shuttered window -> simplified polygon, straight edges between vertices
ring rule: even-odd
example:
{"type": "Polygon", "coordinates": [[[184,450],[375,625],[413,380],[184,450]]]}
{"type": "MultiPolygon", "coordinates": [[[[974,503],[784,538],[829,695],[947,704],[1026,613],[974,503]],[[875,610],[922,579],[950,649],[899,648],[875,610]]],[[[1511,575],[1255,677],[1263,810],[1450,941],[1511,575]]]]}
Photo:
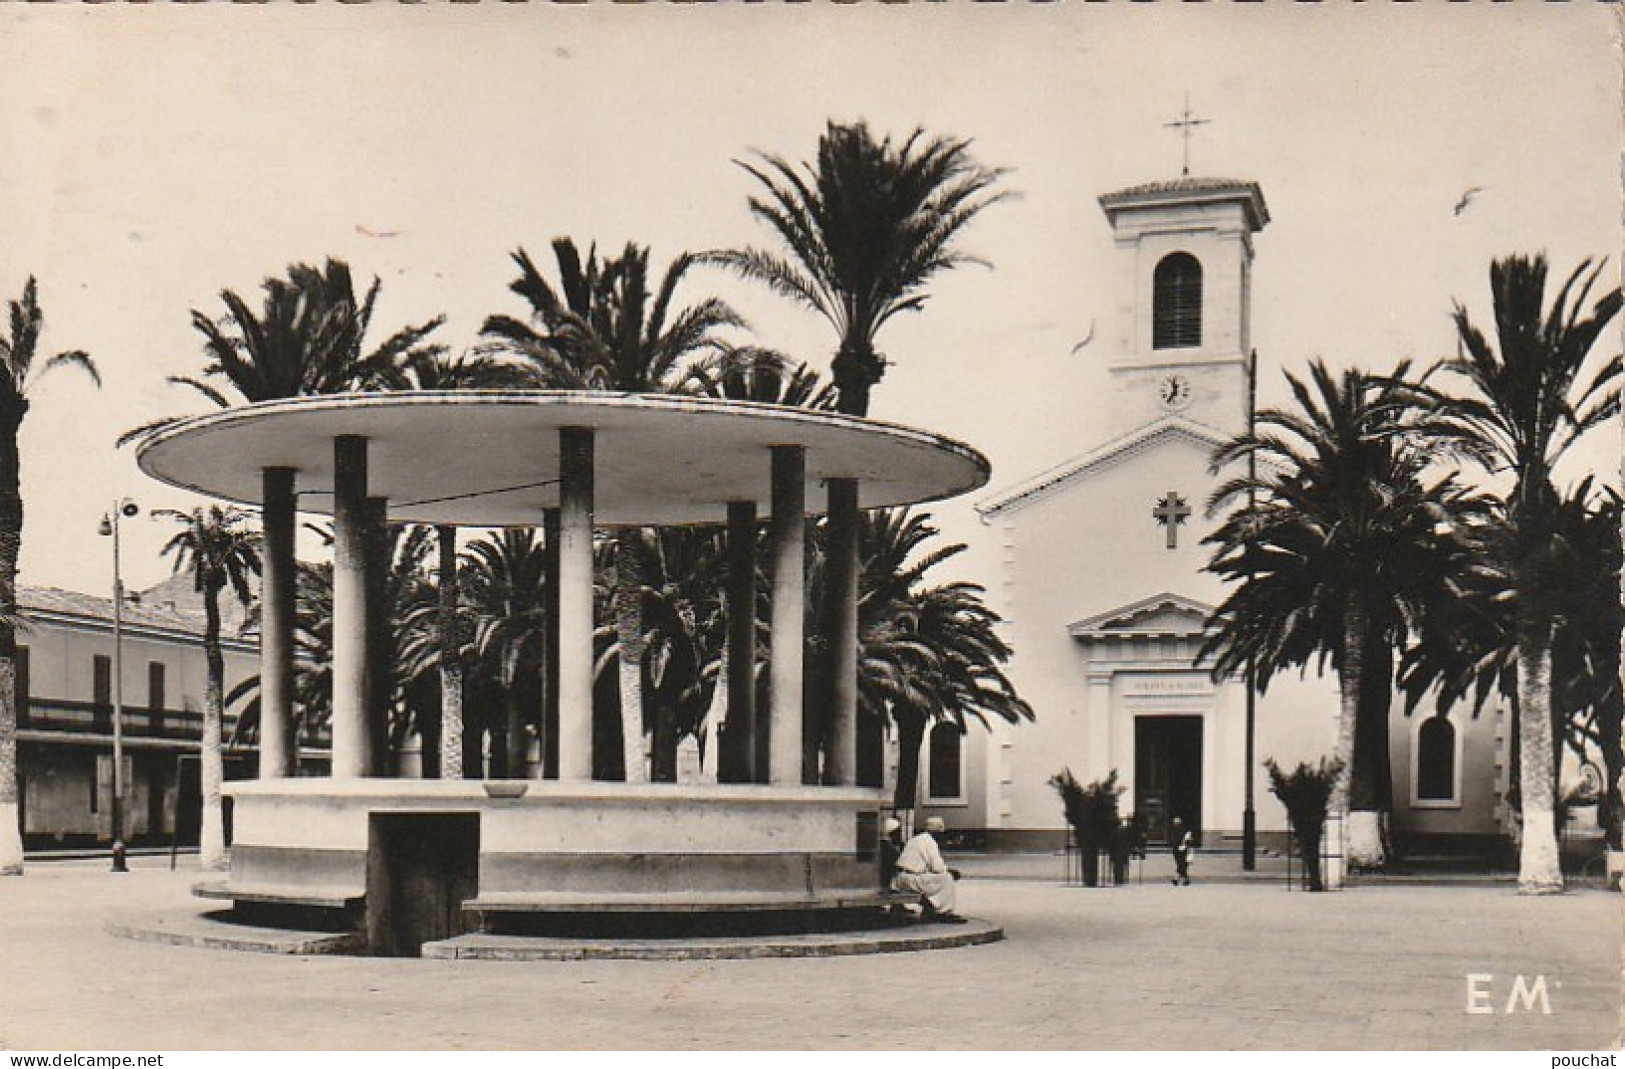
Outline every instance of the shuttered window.
{"type": "Polygon", "coordinates": [[[1188,253],[1178,252],[1169,255],[1159,262],[1154,273],[1153,320],[1153,349],[1200,347],[1202,343],[1202,271],[1200,263],[1188,253]]]}

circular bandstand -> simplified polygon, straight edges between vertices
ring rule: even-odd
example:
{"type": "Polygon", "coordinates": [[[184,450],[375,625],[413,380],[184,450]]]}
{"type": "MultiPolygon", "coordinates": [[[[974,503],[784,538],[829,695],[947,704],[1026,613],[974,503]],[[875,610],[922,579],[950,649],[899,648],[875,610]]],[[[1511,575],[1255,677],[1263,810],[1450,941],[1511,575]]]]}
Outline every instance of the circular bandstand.
{"type": "MultiPolygon", "coordinates": [[[[950,498],[985,485],[990,468],[980,453],[939,435],[867,419],[772,405],[663,396],[546,391],[348,394],[258,403],[185,420],[153,432],[137,448],[141,470],[167,484],[260,509],[264,515],[260,778],[229,784],[234,830],[229,878],[198,893],[232,901],[236,919],[263,926],[352,929],[373,953],[457,955],[444,949],[469,929],[499,937],[649,937],[884,928],[888,903],[873,861],[882,790],[856,783],[857,511],[950,498]],[[556,778],[462,781],[385,778],[368,652],[386,624],[374,589],[384,521],[472,527],[546,527],[552,545],[548,577],[557,593],[552,657],[556,678],[556,778]],[[593,779],[593,529],[626,525],[727,525],[726,603],[756,605],[758,528],[768,527],[766,574],[771,617],[766,708],[758,708],[752,671],[729,670],[722,783],[689,784],[605,781],[593,779]],[[334,531],[331,775],[297,778],[292,711],[295,513],[330,515],[334,531]],[[803,665],[806,520],[830,514],[827,577],[840,605],[831,646],[847,653],[827,665],[803,665]],[[828,672],[830,744],[818,785],[803,782],[803,669],[828,672]]],[[[730,666],[757,665],[754,607],[729,634],[730,666]]]]}

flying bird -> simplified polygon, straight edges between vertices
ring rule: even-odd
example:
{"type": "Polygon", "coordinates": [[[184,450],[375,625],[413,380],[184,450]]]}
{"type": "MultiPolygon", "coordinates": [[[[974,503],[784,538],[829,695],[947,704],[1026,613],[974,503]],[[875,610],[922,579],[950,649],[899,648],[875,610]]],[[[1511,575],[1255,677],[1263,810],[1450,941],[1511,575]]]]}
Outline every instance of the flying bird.
{"type": "Polygon", "coordinates": [[[360,235],[375,238],[393,238],[399,236],[401,232],[397,230],[387,231],[374,230],[362,224],[356,224],[355,229],[360,235]]]}
{"type": "Polygon", "coordinates": [[[1482,191],[1483,187],[1475,187],[1468,188],[1454,206],[1454,216],[1460,216],[1470,204],[1474,198],[1475,194],[1482,191]]]}
{"type": "Polygon", "coordinates": [[[1072,347],[1071,353],[1075,354],[1087,346],[1092,340],[1095,329],[1095,321],[1092,319],[1089,325],[1088,330],[1084,338],[1072,347]]]}

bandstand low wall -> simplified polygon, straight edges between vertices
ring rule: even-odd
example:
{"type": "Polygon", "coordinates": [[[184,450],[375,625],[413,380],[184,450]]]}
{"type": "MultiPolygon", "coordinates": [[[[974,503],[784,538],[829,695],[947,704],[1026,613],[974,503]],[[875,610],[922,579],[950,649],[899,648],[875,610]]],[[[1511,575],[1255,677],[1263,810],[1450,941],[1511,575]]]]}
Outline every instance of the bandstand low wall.
{"type": "Polygon", "coordinates": [[[316,906],[356,905],[366,895],[370,850],[377,850],[376,816],[460,817],[477,836],[477,886],[467,905],[481,911],[792,909],[873,905],[879,897],[872,833],[884,795],[870,788],[644,784],[542,781],[449,781],[288,779],[228,784],[235,829],[230,876],[222,898],[316,906]]]}

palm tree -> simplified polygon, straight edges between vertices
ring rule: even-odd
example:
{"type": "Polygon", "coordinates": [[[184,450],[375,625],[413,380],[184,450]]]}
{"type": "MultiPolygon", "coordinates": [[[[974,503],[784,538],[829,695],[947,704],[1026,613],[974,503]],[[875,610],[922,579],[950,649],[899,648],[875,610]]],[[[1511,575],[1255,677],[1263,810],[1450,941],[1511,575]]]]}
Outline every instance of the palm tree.
{"type": "MultiPolygon", "coordinates": [[[[1625,763],[1622,749],[1618,638],[1624,613],[1618,598],[1598,598],[1597,591],[1618,585],[1621,553],[1618,536],[1619,496],[1611,490],[1596,492],[1589,476],[1560,501],[1553,518],[1554,546],[1541,591],[1542,600],[1564,624],[1553,632],[1551,720],[1555,752],[1565,740],[1583,761],[1600,753],[1607,775],[1603,814],[1610,843],[1619,842],[1621,816],[1618,779],[1625,763]]],[[[1458,596],[1433,605],[1418,631],[1418,641],[1404,654],[1399,676],[1411,712],[1427,694],[1434,694],[1442,712],[1465,700],[1476,717],[1492,696],[1506,700],[1512,711],[1514,784],[1522,757],[1517,740],[1521,720],[1518,687],[1517,596],[1507,566],[1510,536],[1501,507],[1487,514],[1475,536],[1482,561],[1458,596]]]]}
{"type": "Polygon", "coordinates": [[[425,348],[427,337],[445,321],[443,316],[399,330],[370,352],[364,346],[381,283],[375,278],[363,298],[356,298],[350,267],[342,261],[329,259],[321,270],[308,264],[290,265],[287,279],[266,278],[262,308],[258,315],[231,289],[219,294],[228,311],[220,321],[193,310],[193,327],[203,336],[208,362],[201,378],[181,376],[172,381],[190,386],[223,407],[229,402],[214,383],[222,380],[249,403],[307,395],[338,393],[378,385],[425,348]]]}
{"type": "Polygon", "coordinates": [[[646,550],[645,624],[646,630],[645,686],[653,717],[651,778],[659,782],[676,781],[678,744],[686,734],[712,745],[716,736],[703,734],[709,714],[714,724],[725,710],[725,618],[721,571],[725,549],[720,530],[711,528],[665,527],[654,529],[646,550]]]}
{"type": "Polygon", "coordinates": [[[1598,590],[1617,590],[1624,550],[1618,536],[1622,501],[1619,494],[1609,489],[1593,496],[1589,477],[1565,499],[1560,509],[1559,536],[1555,565],[1564,599],[1559,617],[1567,624],[1556,631],[1553,652],[1553,728],[1582,761],[1601,756],[1605,775],[1600,811],[1609,847],[1620,849],[1623,817],[1620,779],[1625,770],[1625,694],[1621,688],[1619,635],[1625,627],[1625,604],[1617,597],[1598,597],[1598,590]]]}
{"type": "Polygon", "coordinates": [[[464,553],[460,587],[467,609],[473,620],[472,643],[476,662],[475,685],[501,695],[504,715],[501,721],[489,725],[492,777],[522,777],[528,744],[526,724],[535,711],[539,679],[547,630],[546,571],[543,547],[532,529],[507,529],[469,544],[464,553]]]}
{"type": "MultiPolygon", "coordinates": [[[[357,300],[349,265],[330,258],[322,269],[301,262],[289,266],[286,278],[266,278],[261,309],[257,314],[241,296],[229,289],[219,294],[227,312],[219,319],[193,309],[192,326],[203,336],[205,363],[201,375],[170,376],[170,382],[191,388],[219,406],[377,388],[399,379],[400,366],[443,351],[426,340],[444,321],[444,315],[397,331],[374,349],[366,349],[366,338],[381,285],[376,277],[364,296],[357,300]]],[[[185,417],[165,417],[131,429],[117,440],[121,446],[185,417]]]]}
{"type": "Polygon", "coordinates": [[[155,515],[173,519],[182,526],[163,547],[163,555],[174,557],[173,570],[191,569],[195,590],[202,595],[205,613],[204,645],[206,673],[201,763],[203,805],[200,862],[205,870],[223,869],[226,862],[221,788],[223,776],[222,739],[224,664],[220,643],[220,594],[229,588],[246,608],[253,600],[250,576],[260,571],[259,536],[249,525],[249,514],[233,507],[210,506],[187,513],[171,509],[155,510],[155,515]]]}
{"type": "Polygon", "coordinates": [[[695,374],[701,393],[708,397],[828,411],[835,411],[836,394],[832,385],[822,380],[818,372],[803,362],[792,367],[782,354],[758,347],[743,347],[727,349],[717,358],[698,365],[695,374]]]}
{"type": "MultiPolygon", "coordinates": [[[[298,739],[314,742],[331,720],[332,586],[332,563],[298,561],[295,568],[294,671],[294,731],[298,739]]],[[[229,746],[251,744],[258,736],[260,712],[260,674],[247,675],[224,698],[228,708],[242,703],[235,720],[229,746]]],[[[243,625],[246,630],[259,626],[259,603],[250,608],[243,625]]],[[[321,527],[316,530],[331,544],[330,531],[321,527]]]]}
{"type": "Polygon", "coordinates": [[[755,161],[739,163],[762,187],[749,201],[751,213],[775,231],[783,253],[752,248],[711,253],[706,259],[728,267],[817,312],[834,327],[839,340],[831,371],[841,413],[867,415],[870,391],[882,378],[887,360],[876,348],[877,333],[895,314],[921,309],[928,295],[925,287],[937,275],[961,264],[982,262],[956,248],[960,232],[984,209],[1008,195],[991,189],[1006,172],[985,167],[972,159],[969,140],[928,136],[919,128],[895,145],[889,136],[877,142],[866,123],[829,123],[820,139],[815,163],[798,167],[777,156],[759,154],[755,161]]]}
{"type": "Polygon", "coordinates": [[[1326,818],[1332,810],[1330,802],[1343,771],[1339,759],[1322,757],[1316,766],[1301,761],[1291,773],[1284,772],[1273,758],[1267,758],[1264,764],[1270,780],[1271,789],[1287,811],[1293,835],[1309,891],[1324,891],[1320,847],[1326,818]]]}
{"type": "Polygon", "coordinates": [[[1261,411],[1254,427],[1215,450],[1213,470],[1251,458],[1247,473],[1223,482],[1209,502],[1209,513],[1234,509],[1206,542],[1216,547],[1207,569],[1238,585],[1215,611],[1199,659],[1216,655],[1212,668],[1216,678],[1241,670],[1252,659],[1260,692],[1278,672],[1329,661],[1338,673],[1341,709],[1335,755],[1341,767],[1330,811],[1349,817],[1349,861],[1366,868],[1386,863],[1382,815],[1392,807],[1387,735],[1394,652],[1418,619],[1466,566],[1468,550],[1456,533],[1474,500],[1450,477],[1424,482],[1431,455],[1418,434],[1436,429],[1416,406],[1417,391],[1405,383],[1407,365],[1380,379],[1352,369],[1337,376],[1315,360],[1306,381],[1287,375],[1296,407],[1261,411]]]}
{"type": "MultiPolygon", "coordinates": [[[[464,692],[463,633],[458,580],[458,558],[455,526],[443,524],[435,527],[438,555],[437,610],[433,630],[438,640],[431,661],[439,676],[440,721],[434,733],[439,740],[438,776],[455,779],[463,777],[464,692]]],[[[487,352],[466,353],[451,359],[439,348],[422,346],[409,350],[385,380],[392,389],[443,391],[534,388],[540,382],[534,367],[512,363],[487,352]]]]}
{"type": "Polygon", "coordinates": [[[1509,477],[1511,488],[1504,494],[1505,564],[1515,598],[1522,828],[1519,868],[1519,891],[1532,894],[1561,892],[1563,883],[1553,824],[1556,787],[1551,715],[1553,638],[1559,616],[1545,593],[1557,542],[1554,529],[1560,497],[1553,471],[1576,438],[1612,419],[1618,410],[1621,361],[1617,353],[1595,366],[1590,358],[1600,336],[1621,309],[1621,290],[1610,289],[1586,307],[1604,264],[1584,260],[1566,280],[1546,307],[1547,260],[1514,255],[1491,264],[1490,284],[1495,324],[1494,341],[1477,327],[1459,302],[1452,313],[1460,344],[1460,355],[1442,365],[1465,384],[1467,396],[1436,395],[1443,411],[1454,422],[1453,433],[1469,435],[1488,474],[1509,477]]]}
{"type": "MultiPolygon", "coordinates": [[[[895,809],[908,810],[915,806],[920,752],[930,722],[949,720],[963,731],[970,717],[986,726],[991,716],[1012,723],[1033,719],[1033,712],[1001,670],[1012,652],[997,634],[1000,617],[982,601],[983,588],[963,581],[928,587],[923,584],[932,568],[966,550],[964,544],[932,545],[939,533],[927,514],[894,508],[865,514],[860,518],[859,643],[859,716],[878,729],[889,717],[897,728],[899,763],[894,800],[895,809]]],[[[815,560],[812,587],[815,603],[823,599],[820,565],[815,560]]]]}
{"type": "MultiPolygon", "coordinates": [[[[192,324],[203,338],[205,362],[201,375],[170,376],[170,381],[193,389],[218,406],[378,388],[399,379],[401,365],[436,357],[443,349],[426,341],[444,320],[443,316],[398,331],[369,351],[366,340],[381,284],[376,277],[362,298],[356,296],[350,267],[342,261],[329,258],[321,269],[301,262],[289,266],[286,278],[265,278],[261,308],[257,313],[239,294],[228,289],[219,294],[227,313],[218,319],[193,309],[192,324]]],[[[131,429],[117,440],[121,446],[178,421],[181,417],[164,417],[131,429]]],[[[374,671],[387,675],[387,666],[374,663],[374,671]]],[[[373,656],[381,655],[382,641],[373,656]]]]}
{"type": "MultiPolygon", "coordinates": [[[[972,158],[969,140],[929,136],[918,127],[898,144],[888,136],[877,141],[865,122],[828,124],[819,141],[815,163],[796,166],[777,156],[756,153],[756,160],[738,162],[759,184],[749,210],[776,234],[780,251],[751,248],[713,252],[706,258],[756,280],[822,316],[837,332],[837,348],[830,367],[839,413],[867,416],[871,390],[882,379],[888,359],[877,349],[878,332],[896,315],[923,308],[931,279],[961,264],[984,263],[958,248],[959,235],[979,213],[1008,194],[992,190],[1006,172],[985,167],[972,158]]],[[[833,701],[828,693],[847,653],[833,640],[824,644],[824,668],[814,676],[805,767],[817,764],[814,750],[828,734],[833,701]]],[[[815,629],[826,636],[841,636],[847,619],[837,599],[830,599],[815,629]]],[[[825,520],[832,542],[848,545],[853,516],[838,509],[825,520]]]]}
{"type": "Polygon", "coordinates": [[[9,301],[9,335],[0,339],[0,875],[18,875],[24,867],[19,819],[18,790],[16,691],[16,631],[19,621],[16,585],[17,566],[23,532],[24,506],[20,488],[20,454],[18,436],[29,407],[28,387],[38,375],[64,365],[81,369],[100,387],[100,376],[89,355],[77,350],[56,353],[36,365],[45,318],[38,302],[36,279],[29,277],[20,300],[9,301]]]}
{"type": "MultiPolygon", "coordinates": [[[[509,287],[531,305],[532,323],[505,316],[490,316],[482,331],[496,347],[534,362],[546,387],[643,393],[700,393],[700,366],[713,370],[729,351],[718,333],[743,324],[731,308],[713,297],[687,307],[675,308],[676,290],[697,259],[683,253],[668,266],[657,287],[650,288],[649,249],[629,243],[619,256],[602,260],[592,247],[584,261],[571,238],[558,238],[552,244],[560,279],[555,289],[522,248],[512,254],[521,274],[509,287]]],[[[647,779],[643,750],[644,725],[642,683],[646,644],[642,619],[646,582],[648,533],[628,529],[616,536],[611,605],[617,638],[625,779],[634,782],[647,779]]]]}

